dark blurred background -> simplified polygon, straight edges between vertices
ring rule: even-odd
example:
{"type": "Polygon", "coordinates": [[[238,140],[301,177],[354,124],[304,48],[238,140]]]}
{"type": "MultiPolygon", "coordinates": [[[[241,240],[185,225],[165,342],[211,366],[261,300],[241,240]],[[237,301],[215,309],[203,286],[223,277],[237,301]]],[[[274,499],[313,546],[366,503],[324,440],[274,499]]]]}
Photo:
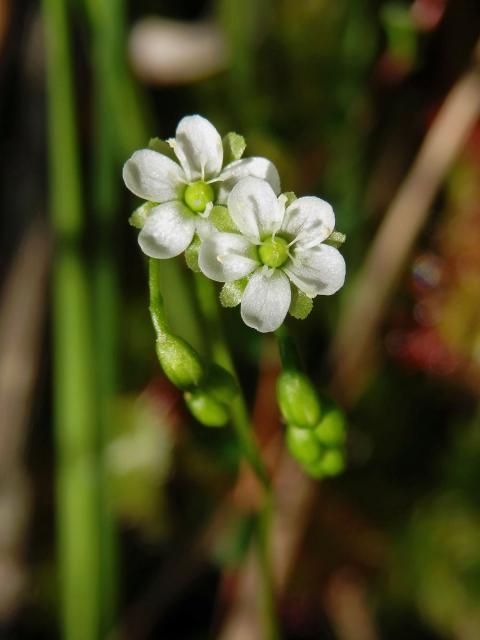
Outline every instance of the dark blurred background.
{"type": "MultiPolygon", "coordinates": [[[[224,310],[226,330],[253,415],[253,423],[277,490],[271,552],[279,573],[276,597],[281,636],[293,640],[320,638],[344,640],[479,640],[480,634],[480,147],[480,5],[477,0],[214,0],[210,2],[93,0],[0,1],[0,634],[6,638],[267,638],[254,624],[258,588],[250,548],[259,490],[242,464],[232,429],[210,430],[195,423],[157,365],[148,313],[145,264],[127,217],[135,205],[121,181],[122,162],[152,136],[171,137],[181,116],[200,112],[223,134],[234,129],[247,138],[247,155],[265,155],[277,163],[284,190],[317,195],[333,203],[338,229],[346,234],[347,283],[338,296],[318,300],[308,320],[289,322],[313,380],[337,399],[349,416],[348,465],[342,477],[319,482],[307,479],[285,453],[274,392],[279,365],[274,343],[243,326],[237,310],[224,310]],[[62,592],[64,567],[78,577],[77,590],[62,592]],[[94,516],[81,500],[95,494],[99,498],[94,516]],[[59,545],[65,528],[77,533],[59,545]]],[[[180,258],[165,266],[167,307],[175,328],[201,351],[205,336],[191,292],[191,276],[180,258]]]]}

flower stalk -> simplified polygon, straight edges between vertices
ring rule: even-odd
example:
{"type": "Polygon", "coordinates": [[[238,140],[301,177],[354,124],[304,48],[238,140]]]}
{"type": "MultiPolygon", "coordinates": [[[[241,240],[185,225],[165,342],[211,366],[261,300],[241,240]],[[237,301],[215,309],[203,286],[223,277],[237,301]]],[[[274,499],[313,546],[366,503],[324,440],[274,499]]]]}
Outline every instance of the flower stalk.
{"type": "MultiPolygon", "coordinates": [[[[273,498],[270,480],[260,450],[253,433],[249,414],[241,391],[234,399],[231,408],[231,418],[233,427],[236,433],[242,454],[256,476],[263,488],[263,493],[260,511],[257,517],[257,550],[261,596],[260,604],[262,613],[264,637],[273,640],[279,637],[271,560],[271,534],[272,506],[273,498]]],[[[238,380],[230,350],[226,341],[221,320],[219,304],[214,284],[196,272],[194,276],[198,302],[207,326],[213,358],[238,380]]]]}

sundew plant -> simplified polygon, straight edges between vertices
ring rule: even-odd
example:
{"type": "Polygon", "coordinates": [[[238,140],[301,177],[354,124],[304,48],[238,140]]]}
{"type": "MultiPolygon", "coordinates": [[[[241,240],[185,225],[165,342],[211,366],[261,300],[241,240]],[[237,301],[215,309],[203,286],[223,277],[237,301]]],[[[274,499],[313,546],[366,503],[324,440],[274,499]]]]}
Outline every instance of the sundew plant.
{"type": "Polygon", "coordinates": [[[317,296],[334,294],[344,285],[345,262],[338,248],[346,238],[335,229],[335,216],[330,204],[315,196],[300,196],[282,190],[277,169],[270,160],[260,157],[242,157],[247,145],[242,135],[231,132],[222,139],[215,127],[199,114],[181,118],[174,137],[168,140],[152,139],[148,147],[134,152],[124,165],[123,178],[128,190],[145,201],[131,216],[130,223],[139,229],[138,244],[149,259],[150,312],[156,335],[156,351],[163,370],[172,383],[184,392],[185,401],[194,417],[205,426],[221,427],[235,422],[248,459],[264,484],[269,482],[252,434],[241,393],[241,382],[236,375],[223,334],[216,305],[217,291],[212,281],[224,283],[218,297],[224,307],[240,307],[241,318],[246,325],[261,333],[276,332],[283,368],[277,383],[278,404],[286,425],[286,441],[290,451],[307,473],[317,478],[338,474],[344,467],[344,421],[339,409],[320,397],[308,377],[300,371],[299,358],[284,323],[287,313],[300,320],[308,316],[317,296]],[[160,261],[185,255],[187,265],[195,272],[200,309],[206,312],[206,323],[214,323],[215,341],[221,344],[221,357],[207,361],[168,325],[163,303],[160,261]],[[241,414],[233,407],[241,402],[241,414]]]}

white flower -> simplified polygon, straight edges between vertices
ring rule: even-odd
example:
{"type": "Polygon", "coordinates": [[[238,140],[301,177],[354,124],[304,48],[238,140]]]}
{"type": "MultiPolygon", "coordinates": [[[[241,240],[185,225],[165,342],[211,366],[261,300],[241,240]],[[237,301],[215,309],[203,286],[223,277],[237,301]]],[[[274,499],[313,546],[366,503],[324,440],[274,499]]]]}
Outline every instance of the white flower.
{"type": "Polygon", "coordinates": [[[248,283],[244,291],[241,303],[241,316],[245,323],[261,332],[275,331],[283,322],[291,303],[291,286],[289,280],[309,297],[334,294],[343,284],[345,277],[345,261],[337,249],[323,243],[334,230],[335,219],[332,207],[326,202],[316,197],[301,197],[285,208],[286,198],[282,194],[278,198],[268,183],[258,178],[249,177],[242,180],[233,188],[228,199],[228,210],[240,233],[214,233],[202,242],[199,255],[199,266],[206,276],[219,282],[229,282],[249,276],[248,283]]]}
{"type": "Polygon", "coordinates": [[[266,158],[254,157],[234,161],[223,168],[223,150],[221,137],[213,125],[206,119],[198,115],[183,117],[178,125],[175,139],[168,141],[180,163],[154,150],[144,149],[135,152],[123,167],[123,178],[126,185],[136,196],[159,204],[152,208],[138,239],[140,246],[146,255],[156,258],[170,258],[183,252],[191,242],[196,231],[201,233],[213,204],[225,204],[232,188],[242,177],[255,176],[267,180],[276,193],[280,193],[280,183],[278,173],[274,165],[266,158]]]}

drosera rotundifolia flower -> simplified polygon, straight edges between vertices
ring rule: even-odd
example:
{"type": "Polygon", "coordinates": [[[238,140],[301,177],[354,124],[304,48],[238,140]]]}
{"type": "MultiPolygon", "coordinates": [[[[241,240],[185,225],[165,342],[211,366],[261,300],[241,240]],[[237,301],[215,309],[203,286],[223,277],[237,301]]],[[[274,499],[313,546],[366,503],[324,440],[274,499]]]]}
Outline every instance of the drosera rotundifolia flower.
{"type": "Polygon", "coordinates": [[[322,199],[310,196],[298,198],[289,204],[286,195],[278,196],[266,181],[253,177],[248,177],[241,180],[232,190],[228,198],[228,211],[240,233],[229,233],[214,232],[202,241],[199,254],[199,267],[206,276],[220,282],[232,282],[248,277],[241,299],[241,317],[247,325],[261,332],[275,331],[283,322],[290,307],[292,296],[292,286],[310,298],[320,295],[330,295],[341,289],[345,279],[345,262],[339,251],[325,242],[334,231],[335,219],[332,207],[322,199]]]}
{"type": "Polygon", "coordinates": [[[246,146],[243,137],[230,133],[223,141],[215,127],[199,114],[183,117],[177,126],[175,138],[166,141],[154,140],[153,148],[147,148],[136,151],[125,164],[123,170],[123,179],[130,191],[147,202],[142,209],[141,229],[138,239],[142,251],[150,257],[164,259],[179,255],[189,246],[196,232],[201,237],[208,234],[209,225],[206,221],[214,205],[224,205],[231,190],[240,179],[251,176],[266,180],[275,193],[280,193],[280,182],[277,170],[269,160],[259,157],[240,159],[246,146]],[[230,145],[227,159],[225,145],[230,145]],[[231,160],[224,166],[224,160],[231,160]]]}
{"type": "Polygon", "coordinates": [[[315,296],[333,294],[344,285],[346,264],[338,249],[346,237],[335,229],[335,217],[331,205],[315,196],[298,197],[292,192],[281,193],[279,175],[274,165],[266,158],[242,158],[246,145],[244,138],[232,131],[222,139],[213,125],[200,115],[186,116],[178,124],[175,138],[167,141],[153,138],[146,148],[135,152],[124,165],[123,176],[126,186],[145,201],[129,218],[130,224],[140,230],[138,241],[143,252],[148,256],[149,309],[156,337],[156,350],[159,362],[166,376],[183,393],[186,405],[197,421],[208,427],[221,427],[231,421],[241,436],[245,456],[262,485],[268,487],[270,481],[261,456],[248,438],[247,413],[237,375],[222,332],[222,321],[215,304],[216,290],[213,281],[224,282],[219,301],[225,307],[241,306],[241,316],[245,324],[263,333],[275,331],[283,369],[277,384],[277,400],[285,425],[286,444],[292,455],[307,473],[315,478],[338,475],[345,466],[345,422],[341,410],[326,403],[299,365],[300,359],[286,327],[282,327],[287,313],[301,320],[310,313],[315,296]],[[198,313],[208,329],[209,355],[201,354],[170,323],[163,299],[163,260],[183,254],[187,265],[195,274],[184,293],[195,293],[198,313]]]}

